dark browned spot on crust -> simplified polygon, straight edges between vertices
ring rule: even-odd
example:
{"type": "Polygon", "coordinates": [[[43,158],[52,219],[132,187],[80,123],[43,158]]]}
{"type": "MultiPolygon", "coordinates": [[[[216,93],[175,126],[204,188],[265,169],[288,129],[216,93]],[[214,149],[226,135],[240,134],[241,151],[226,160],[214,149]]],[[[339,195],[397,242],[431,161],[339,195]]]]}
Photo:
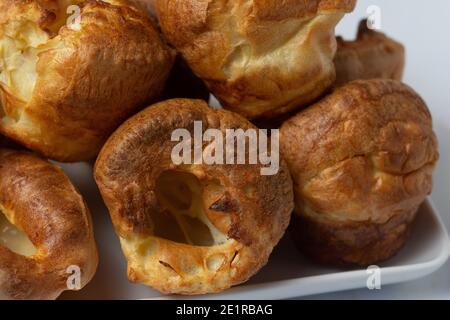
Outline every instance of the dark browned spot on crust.
{"type": "Polygon", "coordinates": [[[218,200],[211,205],[209,209],[215,211],[230,213],[238,210],[236,202],[232,199],[230,194],[229,192],[225,192],[223,196],[218,200]]]}
{"type": "Polygon", "coordinates": [[[171,270],[177,274],[181,277],[181,276],[169,263],[159,260],[159,263],[165,267],[171,270]]]}
{"type": "Polygon", "coordinates": [[[239,223],[240,222],[233,222],[228,233],[228,237],[234,239],[239,242],[247,246],[251,246],[253,242],[252,237],[247,231],[240,228],[239,223]]]}

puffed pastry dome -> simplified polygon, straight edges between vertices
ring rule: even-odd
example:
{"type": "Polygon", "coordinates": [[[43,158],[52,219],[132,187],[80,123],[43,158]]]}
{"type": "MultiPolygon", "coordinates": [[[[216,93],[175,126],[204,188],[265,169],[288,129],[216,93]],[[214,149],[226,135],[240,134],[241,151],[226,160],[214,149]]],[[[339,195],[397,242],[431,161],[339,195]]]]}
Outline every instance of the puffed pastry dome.
{"type": "Polygon", "coordinates": [[[398,80],[402,80],[405,63],[405,49],[403,45],[380,32],[367,28],[367,20],[362,20],[359,26],[357,38],[353,41],[347,41],[339,37],[337,40],[338,47],[334,62],[336,69],[336,85],[340,85],[355,80],[380,78],[398,80]]]}
{"type": "Polygon", "coordinates": [[[65,290],[79,290],[91,280],[97,268],[98,259],[90,213],[81,195],[60,168],[32,154],[0,148],[0,299],[55,299],[65,290]]]}
{"type": "Polygon", "coordinates": [[[251,119],[277,116],[307,105],[312,102],[335,82],[335,71],[333,60],[336,50],[336,43],[334,31],[336,25],[346,13],[352,11],[355,5],[356,0],[294,0],[282,1],[270,0],[232,1],[210,0],[155,0],[156,9],[161,27],[167,38],[183,56],[193,71],[206,82],[212,93],[220,100],[224,107],[251,119]]]}
{"type": "Polygon", "coordinates": [[[81,161],[95,157],[104,142],[116,127],[137,110],[156,98],[161,93],[173,62],[173,52],[165,44],[147,16],[124,0],[95,1],[57,0],[0,0],[0,133],[50,158],[61,161],[81,161]],[[70,5],[79,5],[81,23],[77,24],[76,9],[71,15],[66,13],[70,5]],[[66,21],[76,23],[67,25],[66,21]]]}
{"type": "MultiPolygon", "coordinates": [[[[149,285],[165,293],[188,294],[200,294],[218,292],[246,281],[267,263],[269,256],[287,228],[293,208],[293,196],[292,183],[286,164],[281,160],[279,172],[274,175],[261,175],[261,164],[174,164],[171,154],[178,142],[171,141],[171,136],[175,129],[186,129],[194,136],[194,121],[201,121],[204,132],[210,129],[217,129],[224,134],[227,129],[256,129],[246,119],[228,111],[211,109],[203,100],[173,99],[156,104],[137,114],[126,122],[115,132],[102,149],[95,166],[95,178],[109,211],[128,264],[128,277],[130,281],[149,285]]],[[[205,142],[203,151],[212,145],[205,142]]]]}
{"type": "Polygon", "coordinates": [[[439,156],[437,140],[432,128],[432,119],[426,103],[409,87],[395,80],[362,80],[352,82],[339,88],[326,98],[284,123],[281,129],[281,151],[287,162],[294,181],[295,199],[294,238],[303,252],[323,263],[338,265],[360,265],[365,266],[385,260],[394,255],[404,244],[418,208],[432,189],[432,173],[439,156]]]}

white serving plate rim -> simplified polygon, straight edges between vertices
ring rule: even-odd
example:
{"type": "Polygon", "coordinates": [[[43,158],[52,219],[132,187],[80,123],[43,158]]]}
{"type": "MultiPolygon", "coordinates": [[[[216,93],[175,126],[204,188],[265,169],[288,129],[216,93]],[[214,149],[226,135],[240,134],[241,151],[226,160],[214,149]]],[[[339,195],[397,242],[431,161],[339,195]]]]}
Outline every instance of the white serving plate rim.
{"type": "MultiPolygon", "coordinates": [[[[181,296],[162,296],[145,299],[146,300],[200,299],[224,300],[231,299],[242,299],[250,297],[255,300],[274,299],[286,299],[300,297],[317,294],[341,291],[360,288],[364,288],[367,278],[367,274],[365,269],[337,272],[326,274],[309,276],[276,281],[267,282],[258,284],[243,285],[228,290],[222,293],[202,296],[185,297],[181,296]],[[296,288],[310,286],[311,290],[303,291],[293,294],[296,288]],[[330,290],[321,289],[322,285],[327,282],[332,285],[330,290]]],[[[439,227],[442,249],[439,255],[429,261],[398,266],[388,266],[380,268],[383,279],[383,285],[405,282],[421,278],[434,272],[444,265],[450,256],[450,239],[448,233],[440,215],[431,199],[428,197],[424,204],[432,214],[439,227]]]]}

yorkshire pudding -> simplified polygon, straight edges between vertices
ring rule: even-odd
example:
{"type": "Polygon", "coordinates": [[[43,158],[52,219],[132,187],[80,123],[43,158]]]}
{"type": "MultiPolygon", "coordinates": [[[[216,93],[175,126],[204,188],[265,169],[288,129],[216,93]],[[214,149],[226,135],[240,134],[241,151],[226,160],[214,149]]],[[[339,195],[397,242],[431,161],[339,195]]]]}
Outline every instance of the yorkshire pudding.
{"type": "Polygon", "coordinates": [[[6,149],[0,149],[0,299],[55,299],[65,290],[79,289],[87,284],[94,275],[98,260],[96,247],[94,239],[90,214],[83,199],[61,169],[38,157],[30,154],[6,149]],[[67,286],[71,276],[77,277],[76,271],[80,271],[78,280],[74,277],[73,288],[67,286]]]}
{"type": "Polygon", "coordinates": [[[419,206],[432,189],[432,173],[439,157],[437,140],[432,128],[431,116],[423,100],[409,87],[396,80],[357,80],[341,87],[318,103],[287,121],[281,128],[281,151],[287,162],[294,181],[295,203],[294,236],[298,245],[304,253],[323,263],[338,265],[357,265],[366,266],[388,259],[398,252],[405,242],[419,206]]]}
{"type": "MultiPolygon", "coordinates": [[[[286,164],[281,160],[278,173],[274,175],[261,175],[262,164],[183,164],[175,165],[170,156],[177,143],[170,140],[175,129],[184,129],[195,135],[194,122],[201,123],[205,133],[214,129],[223,134],[229,129],[257,129],[244,118],[228,111],[212,109],[202,100],[175,99],[159,103],[148,108],[131,118],[120,127],[107,142],[100,153],[95,166],[95,178],[110,213],[128,263],[128,276],[131,281],[149,285],[165,293],[198,294],[217,292],[246,281],[267,263],[269,255],[284,233],[289,222],[293,204],[292,182],[286,164]]],[[[203,144],[204,152],[214,145],[211,141],[203,144]]],[[[187,139],[189,147],[193,141],[187,139]]]]}
{"type": "Polygon", "coordinates": [[[81,161],[95,157],[104,142],[116,127],[132,114],[161,93],[173,62],[173,53],[165,44],[147,16],[124,0],[92,1],[50,0],[46,1],[30,0],[0,0],[0,132],[14,140],[50,158],[61,161],[81,161]],[[69,16],[66,12],[69,5],[78,5],[80,9],[80,24],[76,25],[76,14],[69,16]],[[66,25],[66,21],[75,23],[66,25]]]}
{"type": "MultiPolygon", "coordinates": [[[[166,100],[176,98],[203,99],[201,100],[209,101],[210,93],[203,81],[194,74],[183,60],[181,56],[177,55],[170,74],[160,100],[166,100]]],[[[155,0],[131,0],[138,7],[142,9],[157,23],[155,7],[155,0]]]]}
{"type": "Polygon", "coordinates": [[[335,63],[337,79],[336,80],[336,85],[340,85],[354,80],[373,79],[378,78],[398,80],[402,80],[405,63],[405,50],[403,45],[388,37],[383,33],[372,30],[367,27],[367,19],[360,22],[357,39],[353,41],[346,41],[339,37],[337,40],[338,47],[334,62],[335,63]]]}
{"type": "Polygon", "coordinates": [[[161,27],[169,42],[179,50],[195,74],[204,80],[213,94],[219,99],[224,107],[241,114],[250,119],[278,116],[311,103],[335,82],[335,70],[333,62],[336,49],[334,29],[346,12],[353,11],[356,0],[315,0],[307,1],[299,0],[277,1],[273,0],[233,1],[207,0],[156,0],[155,5],[161,27]]]}

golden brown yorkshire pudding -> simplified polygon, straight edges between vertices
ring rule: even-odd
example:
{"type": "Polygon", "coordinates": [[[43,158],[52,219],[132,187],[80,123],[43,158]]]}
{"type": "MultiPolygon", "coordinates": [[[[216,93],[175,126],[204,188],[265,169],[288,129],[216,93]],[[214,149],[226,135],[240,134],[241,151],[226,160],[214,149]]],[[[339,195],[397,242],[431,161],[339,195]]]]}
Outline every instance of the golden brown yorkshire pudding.
{"type": "MultiPolygon", "coordinates": [[[[202,80],[196,76],[183,60],[180,54],[178,54],[175,59],[173,66],[160,100],[166,100],[176,98],[203,99],[201,100],[209,101],[210,94],[208,89],[202,80]]],[[[132,2],[138,7],[142,9],[149,14],[149,15],[157,24],[157,22],[154,0],[133,0],[132,2]]]]}
{"type": "MultiPolygon", "coordinates": [[[[175,99],[159,103],[139,113],[126,122],[115,132],[102,149],[95,166],[95,178],[109,210],[124,253],[128,261],[128,276],[131,281],[149,285],[165,293],[190,294],[200,294],[220,291],[247,280],[265,265],[272,250],[284,233],[289,222],[293,204],[292,182],[286,164],[281,160],[279,173],[269,176],[260,174],[261,165],[187,164],[174,165],[170,154],[177,143],[170,140],[175,129],[185,129],[194,134],[194,121],[201,121],[205,134],[208,129],[219,129],[222,134],[229,128],[256,129],[246,119],[228,111],[211,109],[203,100],[175,99]]],[[[212,143],[203,144],[205,152],[212,143]]]]}
{"type": "Polygon", "coordinates": [[[383,33],[372,30],[367,27],[367,19],[360,22],[357,39],[353,41],[346,41],[339,37],[337,38],[338,47],[335,59],[336,75],[337,73],[336,85],[340,85],[349,82],[353,80],[383,78],[397,80],[402,80],[405,63],[405,50],[403,45],[388,37],[383,33]]]}
{"type": "Polygon", "coordinates": [[[95,157],[104,142],[114,129],[133,113],[160,94],[171,68],[173,53],[163,42],[147,16],[128,4],[125,0],[93,1],[50,0],[46,1],[30,0],[0,0],[0,132],[22,144],[51,158],[61,161],[80,161],[95,157]],[[81,22],[77,26],[76,11],[71,15],[66,14],[67,7],[73,4],[79,5],[81,22]],[[76,22],[67,26],[65,21],[76,22]]]}
{"type": "Polygon", "coordinates": [[[313,0],[309,1],[297,0],[280,1],[272,0],[231,1],[211,0],[155,0],[156,8],[161,27],[168,40],[179,50],[195,74],[204,80],[214,95],[222,102],[223,106],[250,119],[278,116],[311,103],[335,82],[335,69],[333,63],[336,47],[334,28],[345,13],[353,10],[356,0],[313,0]]]}
{"type": "Polygon", "coordinates": [[[40,158],[27,153],[0,148],[0,299],[54,299],[67,289],[78,289],[86,285],[94,275],[98,260],[89,211],[81,196],[61,169],[40,158]]]}
{"type": "Polygon", "coordinates": [[[432,119],[425,103],[411,88],[397,81],[380,79],[355,81],[341,87],[321,101],[287,121],[281,128],[281,151],[287,162],[294,181],[296,212],[294,220],[294,238],[303,252],[323,263],[339,265],[360,265],[365,266],[385,260],[397,253],[404,244],[419,206],[432,189],[432,173],[439,156],[436,137],[432,128],[432,119]]]}

